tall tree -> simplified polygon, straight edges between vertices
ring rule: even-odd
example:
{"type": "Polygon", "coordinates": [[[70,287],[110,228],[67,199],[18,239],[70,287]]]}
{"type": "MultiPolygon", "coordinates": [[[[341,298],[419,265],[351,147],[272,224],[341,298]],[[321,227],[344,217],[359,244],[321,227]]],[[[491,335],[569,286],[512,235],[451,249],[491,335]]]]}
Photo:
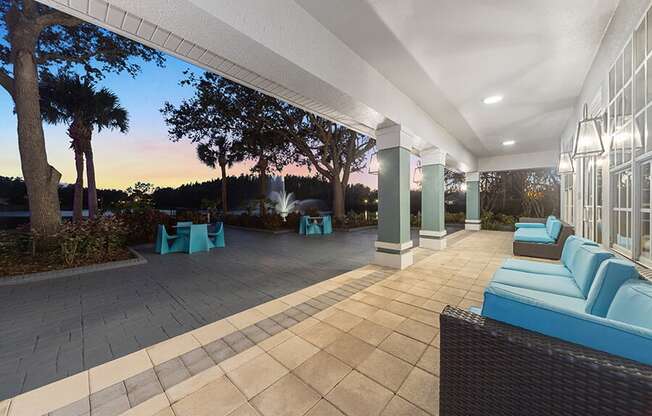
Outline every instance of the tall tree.
{"type": "Polygon", "coordinates": [[[375,140],[371,138],[312,114],[285,104],[281,105],[287,139],[293,144],[296,161],[316,170],[318,174],[327,180],[332,188],[332,204],[334,218],[344,218],[346,213],[345,198],[345,192],[349,182],[351,173],[362,170],[366,163],[366,155],[375,145],[375,140]]]}
{"type": "Polygon", "coordinates": [[[71,139],[71,147],[75,154],[75,161],[77,177],[74,190],[73,219],[77,221],[82,219],[83,183],[84,159],[85,158],[88,183],[88,204],[89,218],[94,219],[97,213],[97,192],[92,144],[92,135],[95,128],[99,132],[105,129],[118,129],[122,134],[128,131],[129,120],[127,111],[120,105],[118,97],[112,92],[106,88],[96,89],[88,78],[82,80],[78,75],[60,74],[55,76],[44,73],[40,88],[41,113],[44,120],[49,123],[56,124],[63,123],[68,124],[68,134],[71,139]]]}
{"type": "Polygon", "coordinates": [[[244,159],[256,161],[251,170],[259,176],[259,207],[261,216],[265,216],[267,212],[265,203],[268,192],[268,175],[274,171],[280,172],[291,160],[292,154],[284,125],[285,121],[281,115],[280,111],[282,104],[279,100],[233,82],[227,80],[226,94],[233,98],[235,107],[238,111],[236,126],[239,132],[239,139],[234,147],[235,151],[244,159]]]}
{"type": "Polygon", "coordinates": [[[227,182],[227,168],[244,158],[244,153],[234,151],[234,138],[238,138],[237,118],[240,114],[240,110],[236,106],[236,101],[229,91],[231,82],[215,74],[206,72],[200,78],[186,71],[187,78],[181,81],[181,85],[192,86],[195,90],[194,96],[181,102],[177,107],[167,101],[161,110],[166,122],[170,139],[175,142],[185,138],[196,144],[198,159],[211,168],[219,167],[221,174],[221,194],[218,198],[221,202],[224,213],[228,213],[227,182]]]}
{"type": "Polygon", "coordinates": [[[17,118],[17,128],[22,170],[28,194],[32,229],[45,233],[53,232],[61,220],[57,190],[61,174],[48,163],[39,104],[39,74],[80,69],[91,79],[101,78],[104,71],[126,72],[133,76],[139,72],[140,67],[131,57],[137,57],[163,65],[163,55],[143,45],[124,38],[93,25],[40,4],[33,0],[5,0],[0,2],[0,20],[6,27],[6,34],[0,41],[0,84],[10,95],[14,101],[17,118]]]}

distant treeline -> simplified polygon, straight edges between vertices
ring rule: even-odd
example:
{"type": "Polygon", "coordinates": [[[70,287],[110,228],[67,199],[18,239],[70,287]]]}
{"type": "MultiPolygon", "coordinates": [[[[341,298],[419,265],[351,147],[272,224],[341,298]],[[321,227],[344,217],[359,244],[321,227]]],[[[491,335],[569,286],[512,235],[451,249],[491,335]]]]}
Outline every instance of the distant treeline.
{"type": "MultiPolygon", "coordinates": [[[[203,207],[206,201],[218,201],[221,185],[221,178],[209,181],[189,183],[175,188],[170,187],[156,188],[152,195],[156,207],[160,209],[199,209],[203,207]]],[[[289,175],[285,177],[286,191],[294,193],[295,198],[300,200],[313,198],[322,200],[329,206],[332,199],[332,189],[328,183],[318,178],[289,175]]],[[[230,210],[246,209],[251,201],[259,197],[259,188],[258,177],[254,175],[241,175],[237,177],[231,176],[227,177],[230,210]]],[[[27,197],[25,185],[21,178],[0,177],[0,210],[28,210],[27,197]]],[[[356,184],[347,186],[346,197],[346,210],[362,211],[366,209],[376,209],[377,192],[364,185],[356,184]]],[[[112,189],[98,189],[99,204],[102,209],[108,209],[127,195],[125,191],[112,189]]],[[[59,189],[59,194],[62,210],[72,210],[73,193],[74,189],[73,185],[62,185],[59,189]]]]}

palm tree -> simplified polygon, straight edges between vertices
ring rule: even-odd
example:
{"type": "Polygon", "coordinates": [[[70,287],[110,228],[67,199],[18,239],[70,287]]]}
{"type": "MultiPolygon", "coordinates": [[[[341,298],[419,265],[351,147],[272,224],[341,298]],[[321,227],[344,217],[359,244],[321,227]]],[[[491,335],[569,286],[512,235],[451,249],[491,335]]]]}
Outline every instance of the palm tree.
{"type": "Polygon", "coordinates": [[[128,113],[120,104],[117,96],[105,87],[97,91],[94,85],[87,79],[83,79],[77,75],[65,74],[43,76],[40,87],[41,111],[44,120],[51,124],[67,123],[68,127],[68,133],[75,156],[75,163],[77,176],[74,189],[73,218],[76,222],[82,219],[84,159],[85,159],[88,184],[88,204],[89,218],[94,219],[97,213],[97,194],[92,146],[92,134],[95,128],[99,131],[106,128],[111,129],[116,129],[125,134],[128,130],[128,113]]]}

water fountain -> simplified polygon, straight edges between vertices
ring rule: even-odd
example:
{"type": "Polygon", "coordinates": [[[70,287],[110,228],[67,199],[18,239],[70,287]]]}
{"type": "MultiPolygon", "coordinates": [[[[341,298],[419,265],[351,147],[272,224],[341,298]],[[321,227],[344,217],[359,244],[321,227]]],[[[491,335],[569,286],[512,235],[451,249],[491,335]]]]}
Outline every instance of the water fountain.
{"type": "Polygon", "coordinates": [[[294,198],[293,193],[286,193],[284,180],[281,176],[280,181],[274,180],[274,185],[277,185],[280,190],[270,192],[269,199],[275,202],[275,209],[283,219],[285,222],[290,212],[291,212],[295,209],[297,202],[294,198]]]}

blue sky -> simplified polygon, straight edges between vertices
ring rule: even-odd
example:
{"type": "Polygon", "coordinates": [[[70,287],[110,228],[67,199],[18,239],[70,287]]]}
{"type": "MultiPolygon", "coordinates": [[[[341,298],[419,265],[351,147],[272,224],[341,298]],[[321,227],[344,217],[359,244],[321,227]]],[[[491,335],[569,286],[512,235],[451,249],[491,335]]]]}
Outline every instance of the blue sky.
{"type": "MultiPolygon", "coordinates": [[[[165,101],[176,103],[192,94],[192,89],[178,85],[179,81],[184,78],[183,71],[189,69],[201,73],[200,69],[168,55],[164,69],[150,63],[142,64],[142,71],[135,79],[126,74],[109,74],[98,84],[107,87],[117,94],[130,116],[130,130],[126,135],[115,131],[104,131],[94,134],[93,141],[98,187],[124,189],[137,181],[150,182],[157,186],[175,186],[189,182],[208,180],[220,176],[216,170],[206,167],[197,160],[194,146],[187,142],[172,142],[168,139],[166,127],[159,111],[165,101]]],[[[11,97],[0,87],[0,176],[22,176],[17,142],[16,123],[11,97]]],[[[53,126],[44,124],[49,163],[62,173],[62,182],[74,183],[74,162],[65,125],[53,126]]],[[[359,182],[376,189],[377,177],[364,173],[352,175],[352,183],[359,182]]],[[[233,167],[228,174],[247,173],[251,165],[247,161],[233,167]]],[[[304,167],[288,167],[283,173],[308,174],[304,167]]]]}

